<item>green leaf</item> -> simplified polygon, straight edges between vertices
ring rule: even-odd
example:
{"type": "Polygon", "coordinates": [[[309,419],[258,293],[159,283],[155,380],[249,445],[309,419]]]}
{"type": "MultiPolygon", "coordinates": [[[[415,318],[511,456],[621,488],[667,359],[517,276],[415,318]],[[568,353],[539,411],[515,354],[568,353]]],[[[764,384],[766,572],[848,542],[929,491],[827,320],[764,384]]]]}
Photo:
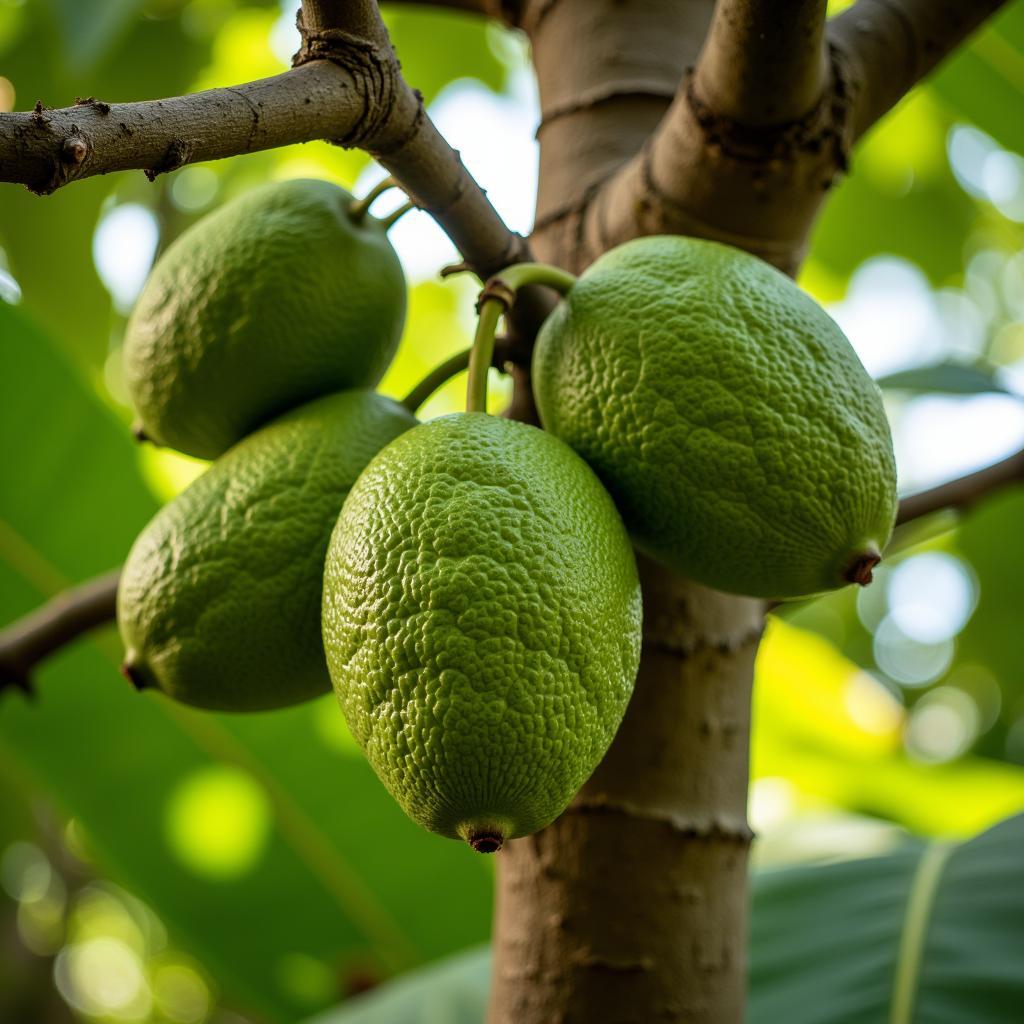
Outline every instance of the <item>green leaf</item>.
{"type": "Polygon", "coordinates": [[[337,1009],[311,1019],[307,1024],[479,1024],[485,1018],[490,981],[491,959],[490,948],[485,946],[468,951],[402,977],[337,1009]]]}
{"type": "MultiPolygon", "coordinates": [[[[1017,1024],[1024,997],[1024,871],[1024,818],[1021,814],[964,844],[909,844],[888,856],[764,872],[754,878],[749,1009],[749,1024],[945,1024],[1017,1024]]],[[[484,1018],[489,980],[490,951],[474,950],[407,977],[318,1018],[308,1024],[468,1024],[484,1018]]]]}
{"type": "Polygon", "coordinates": [[[766,1024],[784,1019],[789,1024],[957,1024],[1010,1024],[1019,1020],[1024,998],[1024,960],[1019,955],[1024,939],[1024,816],[1014,817],[965,844],[911,845],[886,857],[766,873],[756,880],[751,941],[751,995],[748,1017],[751,1024],[766,1024]]]}
{"type": "Polygon", "coordinates": [[[446,85],[457,79],[469,77],[478,79],[494,91],[500,92],[505,85],[508,68],[495,54],[488,40],[488,21],[475,15],[436,10],[393,11],[389,8],[383,12],[390,36],[407,82],[422,93],[425,102],[429,104],[446,85]]]}
{"type": "Polygon", "coordinates": [[[993,370],[986,367],[945,361],[938,363],[921,366],[889,374],[877,379],[876,383],[883,389],[908,391],[918,393],[975,394],[993,392],[1007,394],[1011,393],[996,381],[993,370]]]}
{"type": "Polygon", "coordinates": [[[75,71],[83,71],[103,59],[143,6],[144,0],[48,0],[48,5],[57,24],[66,60],[75,71]]]}
{"type": "MultiPolygon", "coordinates": [[[[136,694],[117,673],[121,645],[106,631],[55,656],[37,675],[38,698],[33,704],[6,693],[0,701],[0,790],[43,790],[84,832],[100,868],[155,909],[179,945],[196,956],[223,987],[224,998],[264,1021],[294,1020],[341,998],[350,978],[377,978],[464,947],[487,935],[491,882],[489,869],[468,848],[431,836],[409,821],[388,796],[343,728],[343,719],[330,697],[270,715],[210,715],[179,706],[158,694],[136,694]]],[[[19,440],[6,452],[0,504],[0,622],[8,623],[66,585],[116,565],[157,506],[138,473],[137,450],[124,427],[57,353],[51,340],[19,310],[0,304],[0,434],[19,440]]]]}
{"type": "Polygon", "coordinates": [[[930,86],[959,121],[971,123],[994,137],[1003,147],[1020,152],[1024,149],[1024,119],[1020,115],[1021,94],[1024,86],[1024,11],[1019,4],[1010,4],[997,16],[984,25],[968,44],[960,49],[938,70],[930,86]]]}

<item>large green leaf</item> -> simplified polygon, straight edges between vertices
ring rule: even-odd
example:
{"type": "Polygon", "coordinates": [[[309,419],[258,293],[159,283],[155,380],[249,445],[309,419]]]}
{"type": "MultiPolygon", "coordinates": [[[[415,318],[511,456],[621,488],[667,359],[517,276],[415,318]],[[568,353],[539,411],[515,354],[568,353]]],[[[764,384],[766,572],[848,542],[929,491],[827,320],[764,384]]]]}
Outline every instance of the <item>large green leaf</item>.
{"type": "MultiPolygon", "coordinates": [[[[0,790],[42,789],[86,834],[99,866],[155,908],[182,947],[197,955],[223,988],[223,997],[267,1021],[290,1020],[337,1000],[352,983],[441,956],[485,937],[490,903],[489,869],[472,852],[419,830],[391,801],[342,727],[342,719],[330,697],[275,714],[239,716],[205,714],[176,705],[158,694],[137,695],[118,675],[119,646],[109,633],[61,653],[40,671],[35,704],[6,693],[0,701],[0,790]]],[[[9,440],[0,495],[0,621],[7,623],[65,585],[116,565],[156,506],[140,477],[134,445],[117,419],[87,390],[44,333],[17,311],[0,303],[0,434],[9,440]]]]}
{"type": "MultiPolygon", "coordinates": [[[[753,880],[749,1024],[974,1024],[1020,1024],[1024,996],[1024,815],[1006,821],[966,844],[909,844],[888,856],[764,872],[753,880]]],[[[485,1013],[490,967],[490,951],[483,947],[411,975],[314,1020],[313,1024],[473,1024],[485,1013]]]]}
{"type": "Polygon", "coordinates": [[[1024,883],[1024,816],[1016,816],[964,844],[911,845],[885,857],[766,873],[756,880],[751,941],[751,993],[748,1019],[754,1024],[786,1020],[788,1024],[951,1024],[958,1022],[1018,1023],[1024,998],[1024,883]]]}

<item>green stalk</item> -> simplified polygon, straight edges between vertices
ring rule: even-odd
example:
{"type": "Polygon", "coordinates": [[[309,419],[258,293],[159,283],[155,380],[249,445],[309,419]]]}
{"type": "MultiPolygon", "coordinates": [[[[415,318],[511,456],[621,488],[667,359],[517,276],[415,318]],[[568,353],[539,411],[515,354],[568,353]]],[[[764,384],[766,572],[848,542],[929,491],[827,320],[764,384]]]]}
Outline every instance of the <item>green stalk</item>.
{"type": "Polygon", "coordinates": [[[437,366],[406,395],[402,402],[409,411],[415,414],[428,398],[445,383],[451,378],[468,367],[471,350],[467,348],[437,366]]]}
{"type": "Polygon", "coordinates": [[[502,300],[488,299],[481,304],[476,331],[469,358],[469,373],[466,408],[468,412],[486,412],[487,388],[487,377],[492,362],[496,330],[504,308],[502,300]]]}
{"type": "Polygon", "coordinates": [[[385,231],[390,230],[399,219],[412,210],[417,208],[417,204],[410,199],[391,213],[380,219],[385,231]]]}
{"type": "Polygon", "coordinates": [[[397,182],[391,175],[373,186],[365,196],[356,199],[350,204],[349,215],[352,221],[358,224],[364,220],[372,204],[378,197],[391,188],[399,187],[397,182]]]}
{"type": "Polygon", "coordinates": [[[467,388],[466,412],[486,412],[488,372],[493,360],[496,330],[502,314],[510,308],[518,289],[528,285],[545,285],[565,296],[576,282],[575,276],[557,267],[538,263],[523,263],[508,267],[488,280],[481,294],[476,332],[469,358],[469,376],[467,388]]]}

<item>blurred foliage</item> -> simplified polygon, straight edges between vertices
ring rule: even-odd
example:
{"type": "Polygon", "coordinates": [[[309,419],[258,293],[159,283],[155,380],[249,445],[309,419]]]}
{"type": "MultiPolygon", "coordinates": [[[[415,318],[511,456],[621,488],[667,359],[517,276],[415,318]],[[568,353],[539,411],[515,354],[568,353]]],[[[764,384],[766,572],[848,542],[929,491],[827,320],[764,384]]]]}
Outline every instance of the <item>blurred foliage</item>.
{"type": "MultiPolygon", "coordinates": [[[[884,856],[756,873],[753,879],[748,1024],[874,1024],[878,1022],[941,1021],[950,1024],[1016,1024],[1024,994],[1024,962],[1016,953],[1024,907],[1023,816],[1018,816],[964,844],[905,842],[884,856]]],[[[308,1024],[472,1024],[485,1018],[491,966],[489,949],[468,952],[412,975],[308,1024]]]]}
{"type": "MultiPolygon", "coordinates": [[[[358,753],[329,697],[287,712],[243,717],[201,714],[131,690],[117,675],[118,643],[111,630],[58,656],[39,674],[39,700],[0,699],[0,849],[49,882],[0,897],[0,939],[21,936],[16,970],[0,962],[0,991],[16,991],[3,974],[51,978],[78,1016],[93,1020],[220,1021],[295,1020],[396,973],[483,940],[490,924],[490,882],[487,862],[417,829],[395,808],[358,753]]],[[[1023,489],[1017,487],[905,537],[873,587],[778,610],[759,658],[752,809],[762,863],[780,864],[826,853],[847,857],[886,845],[903,829],[930,836],[967,836],[1024,807],[1024,686],[1018,624],[1024,603],[1023,489]]],[[[8,185],[0,211],[0,427],[7,440],[0,489],[0,622],[6,623],[65,586],[116,565],[154,509],[202,470],[204,464],[132,444],[117,353],[133,280],[142,281],[151,254],[210,208],[268,178],[307,175],[363,188],[375,173],[365,155],[318,143],[185,169],[151,184],[139,173],[88,179],[43,200],[8,185]]],[[[898,438],[927,446],[909,435],[915,409],[933,394],[1019,396],[1024,363],[1024,61],[1024,5],[1006,11],[867,137],[819,223],[801,282],[822,301],[850,311],[868,262],[884,253],[919,276],[915,301],[931,313],[917,351],[882,377],[898,438]]],[[[296,42],[293,3],[228,0],[0,0],[0,106],[67,105],[79,95],[126,101],[221,85],[282,71],[296,42]]],[[[455,93],[466,76],[492,91],[511,88],[521,48],[472,17],[397,6],[385,12],[406,75],[430,102],[455,93]]],[[[401,396],[436,363],[469,344],[474,283],[415,278],[411,283],[409,328],[382,389],[401,396]]],[[[18,1019],[42,1019],[54,993],[33,983],[18,988],[18,1019]]],[[[462,378],[448,383],[421,411],[426,418],[460,407],[462,378]]],[[[886,326],[870,289],[864,301],[869,326],[886,326]]],[[[491,390],[495,409],[509,393],[504,381],[491,390]]]]}

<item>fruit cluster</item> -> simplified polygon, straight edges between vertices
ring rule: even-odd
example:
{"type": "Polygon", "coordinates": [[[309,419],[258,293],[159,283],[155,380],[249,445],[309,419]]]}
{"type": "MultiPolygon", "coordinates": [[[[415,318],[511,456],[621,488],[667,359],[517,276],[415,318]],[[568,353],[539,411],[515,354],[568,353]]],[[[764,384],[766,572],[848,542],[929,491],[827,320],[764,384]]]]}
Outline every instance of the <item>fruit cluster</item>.
{"type": "Polygon", "coordinates": [[[759,260],[727,246],[677,236],[640,239],[610,251],[578,279],[532,263],[509,268],[482,297],[467,411],[420,424],[408,409],[372,391],[394,353],[405,312],[404,282],[385,227],[341,189],[323,182],[295,181],[263,187],[224,207],[181,236],[156,265],[130,322],[124,348],[129,383],[145,437],[216,460],[207,472],[158,514],[132,547],[119,592],[118,613],[130,678],[194,705],[242,711],[304,701],[333,685],[349,725],[378,775],[408,814],[426,827],[486,852],[543,827],[561,812],[604,755],[625,712],[641,658],[641,597],[632,544],[674,570],[718,589],[762,597],[793,597],[869,580],[895,520],[895,474],[890,434],[879,395],[838,326],[787,278],[759,260]],[[485,380],[496,323],[511,291],[540,282],[565,294],[537,336],[533,366],[535,396],[544,430],[484,413],[485,380]]]}

